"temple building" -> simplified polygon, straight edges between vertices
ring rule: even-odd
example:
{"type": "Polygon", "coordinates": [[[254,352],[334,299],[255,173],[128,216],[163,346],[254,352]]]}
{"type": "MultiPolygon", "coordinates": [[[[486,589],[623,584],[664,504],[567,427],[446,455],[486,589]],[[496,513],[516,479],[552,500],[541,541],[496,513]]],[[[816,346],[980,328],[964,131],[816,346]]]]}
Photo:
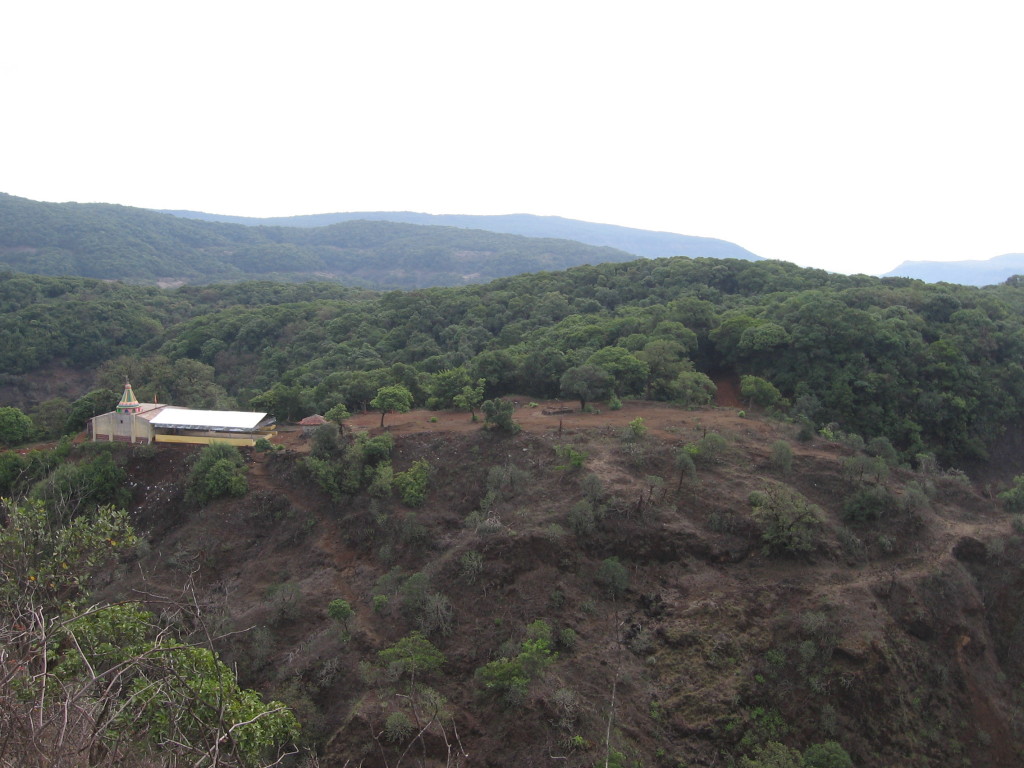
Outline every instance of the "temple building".
{"type": "Polygon", "coordinates": [[[115,410],[95,417],[90,422],[91,440],[145,444],[156,442],[199,444],[223,442],[238,446],[253,446],[258,439],[271,437],[275,431],[274,418],[265,413],[234,411],[196,410],[156,403],[140,403],[126,378],[124,392],[115,410]]]}

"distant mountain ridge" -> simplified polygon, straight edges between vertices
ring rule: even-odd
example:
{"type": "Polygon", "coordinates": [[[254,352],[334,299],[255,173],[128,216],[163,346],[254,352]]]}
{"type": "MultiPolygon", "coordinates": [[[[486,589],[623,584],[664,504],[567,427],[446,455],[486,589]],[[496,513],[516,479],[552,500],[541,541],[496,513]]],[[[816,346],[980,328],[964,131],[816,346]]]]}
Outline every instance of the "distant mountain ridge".
{"type": "Polygon", "coordinates": [[[894,269],[887,273],[882,277],[909,277],[919,279],[930,283],[945,282],[976,286],[992,285],[1004,282],[1013,275],[1024,274],[1024,253],[1009,253],[986,260],[968,260],[943,262],[922,260],[918,261],[905,261],[894,269]]]}
{"type": "Polygon", "coordinates": [[[529,237],[458,228],[379,221],[356,220],[308,228],[257,226],[182,218],[155,211],[110,204],[41,203],[0,193],[0,270],[56,276],[75,276],[163,285],[250,280],[302,281],[325,280],[374,289],[408,289],[487,282],[495,278],[530,272],[562,270],[578,265],[634,261],[634,253],[567,240],[529,237]]]}
{"type": "Polygon", "coordinates": [[[571,240],[595,246],[609,247],[647,258],[679,256],[759,260],[763,258],[733,243],[718,239],[589,222],[553,216],[540,216],[529,214],[487,215],[432,214],[411,212],[363,212],[331,213],[284,217],[259,218],[220,215],[185,210],[166,210],[162,212],[189,219],[255,226],[317,227],[357,220],[370,220],[484,230],[499,233],[541,238],[551,238],[571,240]]]}
{"type": "MultiPolygon", "coordinates": [[[[428,224],[391,220],[392,214],[340,214],[297,218],[304,225],[269,225],[268,221],[199,214],[188,216],[111,204],[43,203],[0,193],[0,269],[31,274],[86,277],[165,286],[250,280],[298,281],[325,280],[356,287],[390,290],[462,285],[525,273],[562,270],[577,266],[635,261],[643,249],[626,250],[540,234],[559,231],[569,234],[579,224],[591,232],[604,229],[615,235],[620,228],[554,219],[560,226],[553,229],[540,216],[491,217],[519,222],[516,227],[531,231],[530,235],[466,228],[465,224],[483,224],[477,217],[431,217],[424,214],[408,214],[428,224]]],[[[760,258],[725,241],[634,231],[640,235],[666,236],[692,242],[686,253],[670,247],[676,255],[755,260],[760,258]]]]}

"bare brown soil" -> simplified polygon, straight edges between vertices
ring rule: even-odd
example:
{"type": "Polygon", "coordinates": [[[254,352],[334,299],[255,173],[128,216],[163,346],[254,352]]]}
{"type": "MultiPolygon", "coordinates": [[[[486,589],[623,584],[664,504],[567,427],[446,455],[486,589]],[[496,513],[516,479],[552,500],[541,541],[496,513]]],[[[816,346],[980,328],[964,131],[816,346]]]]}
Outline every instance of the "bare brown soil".
{"type": "MultiPolygon", "coordinates": [[[[757,426],[761,422],[744,419],[735,408],[727,407],[688,410],[660,402],[625,400],[620,410],[610,410],[603,401],[590,404],[596,413],[581,412],[578,401],[554,400],[535,401],[525,396],[510,395],[502,399],[515,403],[514,420],[526,432],[537,434],[557,434],[560,427],[563,432],[599,428],[626,429],[633,420],[640,418],[651,433],[666,439],[678,438],[682,431],[702,424],[710,431],[722,429],[733,431],[741,428],[767,434],[765,429],[757,426]],[[569,408],[571,413],[546,415],[544,410],[569,408]]],[[[407,413],[390,413],[384,415],[384,430],[396,436],[430,432],[471,432],[481,430],[484,418],[478,411],[476,422],[466,411],[437,411],[415,409],[407,413]]],[[[378,432],[381,428],[381,414],[377,412],[356,413],[344,423],[344,428],[378,432]]],[[[286,426],[280,430],[278,442],[301,450],[305,442],[300,429],[286,426]]],[[[723,400],[734,401],[732,393],[725,391],[723,400]]]]}
{"type": "MultiPolygon", "coordinates": [[[[465,412],[416,411],[385,415],[385,429],[395,436],[394,471],[425,457],[435,469],[426,503],[418,509],[361,494],[332,502],[295,463],[310,447],[300,428],[282,427],[275,441],[289,449],[275,454],[248,453],[250,492],[245,498],[195,509],[183,504],[181,484],[191,447],[165,447],[132,465],[136,523],[147,532],[150,552],[119,575],[109,590],[171,594],[190,577],[231,634],[221,648],[247,681],[294,705],[323,750],[322,766],[394,766],[400,750],[380,735],[386,716],[409,705],[402,692],[365,682],[357,666],[417,627],[392,588],[387,609],[374,611],[373,597],[388,572],[422,573],[452,604],[452,631],[430,633],[448,659],[443,672],[424,681],[446,696],[453,719],[444,732],[432,728],[414,763],[426,765],[604,765],[607,746],[644,765],[716,766],[772,737],[800,747],[835,737],[861,766],[945,766],[963,758],[998,768],[1020,765],[1011,691],[1017,674],[992,626],[1012,626],[1020,610],[1009,568],[1024,554],[1010,536],[1009,520],[994,501],[958,479],[893,470],[885,484],[898,501],[913,482],[934,487],[926,507],[861,526],[843,526],[842,506],[851,489],[841,465],[853,452],[823,440],[795,442],[792,426],[722,406],[685,410],[657,403],[626,401],[618,412],[597,403],[598,411],[546,416],[525,397],[511,397],[522,433],[512,437],[487,432],[465,412]],[[540,617],[577,639],[516,705],[482,693],[473,672],[522,640],[525,626],[540,617]],[[767,558],[747,500],[751,492],[781,481],[822,509],[817,545],[807,557],[767,558]],[[675,450],[714,431],[729,441],[723,461],[699,467],[696,484],[677,477],[675,450]],[[573,532],[572,510],[590,473],[601,481],[609,509],[590,534],[573,532]],[[487,525],[466,523],[485,498],[493,469],[515,467],[527,481],[490,501],[487,525]],[[595,579],[602,561],[615,555],[628,569],[629,589],[613,601],[595,579]],[[339,596],[357,609],[349,640],[343,641],[324,611],[339,596]],[[770,467],[771,444],[784,439],[794,452],[793,472],[785,476],[770,467]],[[583,472],[559,467],[555,445],[569,445],[587,455],[583,472]],[[784,732],[769,734],[758,713],[771,710],[788,724],[784,732]],[[468,551],[482,556],[479,576],[467,579],[461,562],[468,551]],[[640,417],[649,432],[642,441],[629,440],[629,424],[640,417]]],[[[345,421],[346,430],[380,431],[380,413],[365,413],[345,421]]]]}

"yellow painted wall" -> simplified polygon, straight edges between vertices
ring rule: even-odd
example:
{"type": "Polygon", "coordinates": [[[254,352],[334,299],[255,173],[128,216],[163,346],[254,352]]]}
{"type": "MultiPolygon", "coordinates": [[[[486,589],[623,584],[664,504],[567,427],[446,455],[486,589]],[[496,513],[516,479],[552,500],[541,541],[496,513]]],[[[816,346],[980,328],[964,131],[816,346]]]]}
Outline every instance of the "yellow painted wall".
{"type": "Polygon", "coordinates": [[[185,444],[200,444],[204,445],[214,443],[223,443],[243,447],[251,447],[255,445],[256,438],[242,438],[212,437],[181,435],[175,435],[163,434],[157,433],[154,438],[156,442],[176,443],[185,444]]]}

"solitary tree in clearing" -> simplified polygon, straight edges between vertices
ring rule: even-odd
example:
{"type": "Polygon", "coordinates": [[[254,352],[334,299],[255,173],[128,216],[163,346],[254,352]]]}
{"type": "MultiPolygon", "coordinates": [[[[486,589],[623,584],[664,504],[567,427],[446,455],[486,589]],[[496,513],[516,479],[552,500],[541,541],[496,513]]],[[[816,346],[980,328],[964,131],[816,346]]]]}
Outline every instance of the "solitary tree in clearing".
{"type": "Polygon", "coordinates": [[[475,409],[483,404],[484,396],[485,379],[481,378],[477,380],[475,385],[467,385],[463,387],[460,394],[454,396],[453,401],[454,405],[459,408],[470,410],[471,414],[471,420],[476,423],[477,419],[475,409]]]}
{"type": "Polygon", "coordinates": [[[560,381],[562,394],[577,397],[581,404],[581,410],[585,410],[588,401],[603,397],[612,390],[613,378],[604,368],[590,364],[586,364],[566,370],[560,381]]]}
{"type": "Polygon", "coordinates": [[[378,390],[376,395],[370,403],[371,407],[382,412],[380,427],[384,428],[385,413],[391,412],[406,413],[411,409],[413,401],[413,395],[405,386],[397,384],[382,387],[378,390]]]}
{"type": "Polygon", "coordinates": [[[325,418],[338,424],[340,434],[344,434],[344,420],[348,419],[351,415],[344,403],[338,403],[324,414],[325,418]]]}

